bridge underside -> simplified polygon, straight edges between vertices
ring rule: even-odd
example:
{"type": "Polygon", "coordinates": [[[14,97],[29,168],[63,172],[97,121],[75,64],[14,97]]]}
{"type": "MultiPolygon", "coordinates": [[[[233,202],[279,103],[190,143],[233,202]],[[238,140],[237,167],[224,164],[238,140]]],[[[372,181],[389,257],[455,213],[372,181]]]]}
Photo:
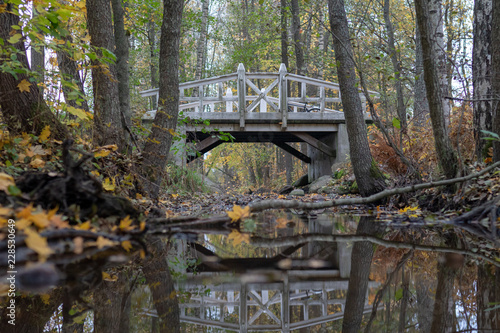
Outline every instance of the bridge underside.
{"type": "MultiPolygon", "coordinates": [[[[322,141],[331,136],[333,132],[316,132],[312,133],[300,132],[224,132],[233,135],[233,142],[241,143],[272,143],[306,163],[312,163],[311,158],[293,147],[288,143],[305,142],[316,149],[329,156],[335,158],[336,156],[336,150],[322,141]]],[[[189,142],[195,141],[199,143],[193,148],[202,155],[223,143],[228,142],[219,138],[219,132],[210,133],[198,132],[187,132],[187,138],[189,142]]],[[[198,157],[198,154],[187,156],[187,161],[190,162],[198,157]]]]}

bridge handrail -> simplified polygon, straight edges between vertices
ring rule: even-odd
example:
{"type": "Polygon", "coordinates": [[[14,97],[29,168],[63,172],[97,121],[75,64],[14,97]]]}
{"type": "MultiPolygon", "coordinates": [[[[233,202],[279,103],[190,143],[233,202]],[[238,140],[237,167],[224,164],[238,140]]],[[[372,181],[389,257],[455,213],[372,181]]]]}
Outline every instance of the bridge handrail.
{"type": "MultiPolygon", "coordinates": [[[[336,110],[332,110],[325,107],[326,103],[341,103],[340,88],[339,84],[319,79],[288,73],[286,67],[282,63],[278,73],[262,72],[246,73],[243,64],[239,64],[237,72],[199,80],[186,82],[179,84],[180,96],[179,110],[193,109],[197,112],[203,112],[205,105],[212,105],[211,111],[215,110],[213,104],[226,102],[226,112],[233,112],[234,102],[240,115],[240,127],[245,127],[245,113],[254,111],[260,103],[260,112],[267,112],[267,105],[273,111],[281,113],[283,129],[287,127],[289,101],[296,113],[299,104],[317,103],[313,107],[318,107],[321,113],[326,112],[341,112],[336,110]],[[301,83],[299,97],[293,97],[289,96],[287,80],[301,83]],[[231,88],[227,88],[225,96],[223,92],[223,83],[234,79],[238,94],[233,97],[231,88]],[[259,89],[251,80],[253,79],[269,79],[274,81],[264,89],[259,89]],[[204,86],[217,84],[217,96],[204,96],[204,86]],[[319,89],[319,97],[307,97],[307,84],[319,89]],[[195,88],[199,96],[185,96],[185,89],[195,88]],[[327,97],[324,89],[331,89],[337,92],[339,97],[327,97]],[[278,87],[279,98],[268,95],[275,87],[278,87]],[[256,94],[247,96],[247,87],[256,94]],[[250,106],[245,103],[251,101],[250,106]]],[[[158,102],[159,88],[144,90],[139,93],[143,97],[156,96],[158,102]]],[[[360,95],[364,111],[366,108],[366,98],[360,90],[360,95]]],[[[154,119],[154,110],[148,111],[146,119],[154,119]]],[[[374,91],[367,91],[372,96],[379,97],[379,93],[374,91]]]]}

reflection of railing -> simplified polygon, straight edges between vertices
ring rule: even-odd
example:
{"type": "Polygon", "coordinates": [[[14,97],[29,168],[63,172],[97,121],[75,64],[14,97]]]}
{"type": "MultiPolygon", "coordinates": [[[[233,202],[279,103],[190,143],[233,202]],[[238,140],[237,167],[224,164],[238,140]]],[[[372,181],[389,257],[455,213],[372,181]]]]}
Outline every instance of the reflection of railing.
{"type": "MultiPolygon", "coordinates": [[[[180,104],[179,109],[187,111],[191,109],[196,113],[207,112],[235,112],[234,107],[239,113],[240,128],[245,127],[245,114],[252,112],[276,112],[281,114],[281,123],[283,128],[287,127],[289,104],[295,113],[303,104],[309,104],[317,106],[320,113],[337,111],[326,107],[327,103],[342,103],[338,84],[326,81],[288,73],[285,64],[281,65],[278,73],[246,73],[243,64],[239,65],[236,73],[205,79],[183,83],[179,84],[180,92],[180,104]],[[300,89],[299,96],[292,98],[288,83],[295,83],[300,89]],[[261,83],[265,80],[272,82],[261,89],[252,81],[257,80],[261,83]],[[196,89],[198,96],[187,96],[188,89],[196,89]],[[307,95],[307,91],[315,91],[317,96],[313,97],[307,95]],[[236,97],[232,94],[235,87],[237,91],[236,97]],[[210,94],[217,94],[211,97],[210,94]]],[[[158,102],[158,89],[150,89],[140,93],[142,97],[156,96],[158,102]]],[[[156,109],[146,113],[143,119],[154,119],[156,109]]],[[[364,95],[360,93],[363,104],[363,110],[367,110],[364,95]]],[[[370,91],[371,94],[378,95],[378,93],[370,91]]]]}
{"type": "MultiPolygon", "coordinates": [[[[293,277],[293,273],[284,275],[282,282],[264,283],[232,283],[213,285],[205,285],[201,282],[203,277],[198,276],[200,282],[188,279],[179,290],[188,291],[191,296],[186,302],[180,304],[181,322],[244,332],[257,331],[278,331],[285,332],[342,319],[344,314],[345,297],[348,286],[348,280],[340,280],[338,270],[322,271],[323,277],[327,274],[336,281],[323,281],[289,282],[289,278],[293,277]],[[201,293],[197,295],[194,291],[203,288],[211,290],[208,294],[201,293]]],[[[363,312],[371,311],[371,306],[366,301],[363,312]]],[[[375,288],[379,283],[369,281],[369,288],[375,288]]],[[[308,271],[300,271],[300,275],[303,279],[308,271]]],[[[317,275],[318,271],[312,271],[308,273],[317,275]]]]}

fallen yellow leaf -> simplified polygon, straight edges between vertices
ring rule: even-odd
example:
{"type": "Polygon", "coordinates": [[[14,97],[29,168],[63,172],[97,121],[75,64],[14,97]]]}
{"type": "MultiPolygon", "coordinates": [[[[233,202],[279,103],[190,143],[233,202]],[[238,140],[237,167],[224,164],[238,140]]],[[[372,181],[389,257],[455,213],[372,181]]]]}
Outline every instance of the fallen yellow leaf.
{"type": "Polygon", "coordinates": [[[103,184],[102,184],[104,189],[107,191],[111,191],[110,192],[115,190],[115,182],[114,177],[112,181],[111,182],[110,178],[106,178],[103,184]]]}
{"type": "Polygon", "coordinates": [[[22,92],[29,92],[30,90],[31,83],[30,83],[25,79],[23,79],[17,86],[21,93],[22,92]]]}
{"type": "Polygon", "coordinates": [[[14,178],[13,177],[9,175],[4,173],[0,173],[0,190],[2,190],[7,193],[8,193],[7,191],[9,186],[15,186],[14,178]]]}
{"type": "Polygon", "coordinates": [[[235,205],[233,207],[233,211],[225,211],[232,220],[232,222],[235,222],[239,220],[249,216],[250,214],[250,207],[248,206],[244,207],[246,208],[241,208],[241,206],[235,205]]]}
{"type": "Polygon", "coordinates": [[[113,282],[117,281],[118,277],[115,275],[111,276],[111,275],[105,272],[102,272],[102,276],[103,280],[113,282]]]}
{"type": "Polygon", "coordinates": [[[248,234],[243,234],[237,231],[238,230],[233,230],[228,237],[228,240],[231,240],[233,243],[233,245],[237,245],[243,242],[247,243],[248,245],[250,242],[250,235],[248,234]]]}
{"type": "Polygon", "coordinates": [[[54,252],[48,245],[47,241],[45,237],[41,237],[37,232],[30,228],[25,228],[24,232],[27,236],[25,240],[27,247],[38,253],[39,257],[41,261],[45,261],[48,256],[54,252]]]}
{"type": "Polygon", "coordinates": [[[38,141],[41,142],[45,141],[49,138],[51,133],[49,124],[48,125],[44,127],[44,128],[39,136],[39,137],[38,141]]]}
{"type": "Polygon", "coordinates": [[[134,229],[136,227],[131,225],[133,221],[134,220],[131,220],[129,216],[126,216],[125,218],[120,221],[120,225],[119,226],[120,230],[125,231],[129,231],[134,229]]]}
{"type": "Polygon", "coordinates": [[[96,244],[99,250],[106,246],[111,246],[115,245],[115,242],[106,238],[102,236],[98,236],[96,243],[96,244]]]}
{"type": "Polygon", "coordinates": [[[85,230],[89,230],[91,226],[91,222],[89,221],[87,221],[81,224],[77,227],[75,229],[85,230]]]}
{"type": "Polygon", "coordinates": [[[30,162],[30,166],[34,168],[41,168],[45,165],[45,161],[41,160],[43,159],[38,158],[34,159],[34,160],[30,162]]]}
{"type": "Polygon", "coordinates": [[[133,247],[130,241],[122,241],[121,244],[124,249],[128,252],[133,248],[133,247]]]}
{"type": "Polygon", "coordinates": [[[288,224],[290,221],[288,219],[284,218],[279,218],[276,220],[277,226],[278,229],[282,228],[286,228],[288,224]]]}
{"type": "Polygon", "coordinates": [[[112,152],[108,150],[100,150],[94,153],[94,157],[98,158],[101,157],[105,157],[107,156],[112,152]]]}

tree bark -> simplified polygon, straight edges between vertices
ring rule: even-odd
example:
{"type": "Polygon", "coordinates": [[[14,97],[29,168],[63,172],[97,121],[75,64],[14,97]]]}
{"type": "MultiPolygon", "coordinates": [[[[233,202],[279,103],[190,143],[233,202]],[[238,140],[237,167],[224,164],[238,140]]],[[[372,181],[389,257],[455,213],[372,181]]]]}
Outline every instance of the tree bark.
{"type": "Polygon", "coordinates": [[[113,53],[115,47],[113,33],[113,27],[111,17],[111,9],[109,1],[103,0],[86,0],[87,14],[87,23],[89,32],[91,39],[91,45],[96,48],[98,59],[92,61],[92,80],[94,99],[94,127],[93,140],[96,145],[100,145],[117,144],[120,151],[125,151],[126,147],[125,132],[123,126],[119,98],[119,91],[115,64],[111,63],[106,63],[102,60],[103,56],[102,48],[107,50],[113,53]]]}
{"type": "Polygon", "coordinates": [[[23,132],[30,133],[37,135],[43,130],[45,126],[50,126],[52,137],[61,140],[68,136],[67,128],[56,117],[45,102],[36,82],[30,81],[29,72],[29,66],[24,43],[24,37],[19,39],[18,43],[12,44],[8,41],[14,34],[22,34],[21,30],[12,29],[13,25],[21,26],[19,16],[13,13],[18,11],[18,7],[11,3],[4,3],[4,1],[0,0],[0,5],[6,5],[5,10],[0,13],[0,37],[4,42],[3,53],[0,57],[0,64],[1,68],[8,68],[11,61],[10,47],[12,47],[16,55],[23,73],[16,73],[16,77],[7,71],[0,71],[0,107],[4,121],[9,131],[13,135],[17,135],[23,132]],[[24,80],[30,83],[29,87],[29,91],[21,91],[18,85],[24,80]]]}
{"type": "MultiPolygon", "coordinates": [[[[67,50],[60,49],[56,51],[59,69],[63,80],[67,81],[70,84],[62,84],[62,88],[66,104],[75,108],[81,108],[89,113],[89,107],[85,95],[84,86],[78,71],[78,67],[76,62],[72,55],[69,54],[67,50]]],[[[63,37],[63,40],[72,42],[72,36],[69,34],[63,37]]]]}
{"type": "Polygon", "coordinates": [[[144,159],[142,172],[147,181],[145,185],[147,190],[153,198],[157,198],[163,175],[163,171],[167,162],[172,142],[173,136],[170,132],[175,130],[177,124],[179,99],[179,77],[178,79],[179,57],[180,30],[182,19],[182,15],[184,0],[164,0],[164,10],[160,44],[159,83],[159,94],[158,109],[152,126],[152,130],[146,142],[143,152],[144,159]]]}
{"type": "Polygon", "coordinates": [[[436,150],[440,166],[447,178],[453,178],[457,175],[458,169],[458,160],[449,140],[442,100],[442,94],[437,65],[434,63],[436,58],[434,45],[435,41],[432,37],[432,27],[429,16],[430,9],[426,0],[415,0],[416,15],[419,29],[421,34],[424,68],[424,76],[428,100],[436,150]]]}
{"type": "Polygon", "coordinates": [[[373,159],[370,150],[367,135],[367,129],[364,117],[359,93],[356,87],[356,81],[355,66],[352,48],[350,41],[346,14],[343,0],[329,0],[328,4],[331,29],[333,36],[333,42],[342,102],[349,141],[351,160],[358,187],[362,196],[368,196],[384,190],[385,186],[382,174],[373,159]]]}
{"type": "MultiPolygon", "coordinates": [[[[439,85],[435,88],[440,89],[441,98],[440,101],[442,105],[444,120],[447,127],[449,126],[451,107],[450,100],[444,98],[448,96],[449,91],[447,65],[447,58],[445,46],[442,7],[442,0],[427,0],[428,8],[426,12],[430,28],[428,31],[431,42],[431,46],[433,50],[433,61],[438,79],[439,85]]],[[[423,29],[419,26],[421,32],[423,35],[423,29]]],[[[425,53],[424,55],[424,64],[425,62],[425,53]]]]}
{"type": "Polygon", "coordinates": [[[500,300],[500,269],[486,263],[478,264],[477,307],[477,322],[479,331],[500,331],[500,309],[494,310],[487,310],[495,304],[499,304],[500,300]]]}
{"type": "MultiPolygon", "coordinates": [[[[492,30],[491,35],[492,69],[493,78],[492,79],[492,95],[494,99],[493,116],[493,124],[492,131],[499,135],[500,135],[500,1],[493,1],[492,14],[492,30]]],[[[493,159],[495,162],[500,161],[500,141],[493,141],[493,159]]]]}
{"type": "Polygon", "coordinates": [[[472,65],[473,85],[473,98],[475,101],[473,105],[475,150],[475,155],[478,161],[482,162],[487,155],[488,141],[483,140],[484,135],[481,130],[492,131],[492,111],[493,103],[491,100],[491,44],[492,0],[477,0],[474,2],[473,45],[473,61],[472,65]]]}
{"type": "MultiPolygon", "coordinates": [[[[397,112],[400,123],[401,134],[406,133],[407,126],[406,111],[406,107],[404,101],[403,88],[401,82],[401,77],[402,67],[400,62],[398,58],[398,53],[395,46],[394,31],[390,16],[390,0],[384,0],[384,19],[387,33],[388,37],[388,51],[393,67],[395,81],[394,79],[394,83],[397,97],[397,112]]],[[[402,134],[400,140],[400,144],[402,144],[402,134]]]]}
{"type": "MultiPolygon", "coordinates": [[[[369,277],[372,259],[374,252],[374,244],[368,241],[355,242],[352,249],[351,264],[351,271],[349,277],[349,281],[344,312],[344,316],[342,324],[342,333],[358,333],[360,330],[368,287],[369,277]]],[[[374,223],[370,218],[362,216],[356,232],[357,235],[375,235],[382,231],[381,224],[374,223]]]]}
{"type": "MultiPolygon", "coordinates": [[[[296,61],[296,73],[303,76],[306,72],[304,57],[304,52],[302,46],[302,42],[300,30],[300,26],[301,26],[298,0],[291,0],[292,27],[293,37],[293,41],[295,49],[296,61]]],[[[299,91],[300,94],[300,88],[299,91]]]]}
{"type": "MultiPolygon", "coordinates": [[[[45,63],[45,48],[43,44],[37,45],[31,40],[31,70],[38,74],[37,81],[44,83],[45,63]]],[[[38,15],[35,4],[33,5],[32,10],[32,18],[34,18],[38,15]]],[[[43,86],[39,86],[40,93],[43,97],[43,93],[44,89],[43,86]]]]}
{"type": "Polygon", "coordinates": [[[150,238],[148,242],[150,250],[152,256],[146,260],[142,268],[143,272],[152,294],[154,305],[157,311],[158,317],[158,328],[160,333],[176,333],[180,332],[180,313],[178,301],[174,287],[173,279],[170,274],[166,256],[168,251],[165,245],[160,238],[150,238]]]}
{"type": "Polygon", "coordinates": [[[118,84],[118,93],[121,123],[124,129],[123,133],[126,146],[130,146],[131,117],[129,81],[129,48],[128,37],[125,31],[124,18],[124,11],[122,3],[122,0],[111,0],[113,15],[113,19],[114,37],[116,49],[115,54],[117,59],[116,62],[116,69],[118,84]]]}
{"type": "Polygon", "coordinates": [[[8,309],[6,308],[0,308],[0,332],[31,333],[42,333],[46,324],[62,302],[62,290],[60,289],[55,289],[48,293],[48,298],[43,298],[38,295],[35,295],[31,297],[19,296],[15,296],[15,304],[16,310],[15,327],[8,323],[11,318],[7,317],[8,309]]]}
{"type": "MultiPolygon", "coordinates": [[[[155,22],[152,17],[148,22],[148,37],[150,57],[149,64],[150,62],[150,72],[151,78],[150,80],[151,84],[151,88],[158,88],[159,84],[158,83],[158,76],[156,62],[156,26],[155,22]]],[[[156,96],[153,96],[151,106],[152,109],[157,109],[157,103],[156,96]]]]}
{"type": "Polygon", "coordinates": [[[429,117],[429,104],[427,98],[424,76],[424,69],[422,49],[421,38],[420,30],[418,28],[418,24],[416,24],[415,56],[415,70],[416,68],[415,77],[414,100],[414,118],[416,122],[417,126],[421,127],[425,126],[429,117]]]}
{"type": "Polygon", "coordinates": [[[442,260],[438,260],[438,275],[436,295],[432,317],[431,332],[441,332],[445,333],[454,331],[454,319],[453,312],[454,308],[453,289],[455,279],[458,269],[454,261],[455,254],[446,253],[442,260]]]}
{"type": "MultiPolygon", "coordinates": [[[[287,0],[281,0],[280,10],[281,18],[281,27],[280,25],[281,33],[281,63],[285,64],[286,68],[289,69],[288,46],[288,20],[286,6],[287,8],[287,0]]],[[[285,165],[286,175],[286,183],[291,185],[292,181],[293,167],[293,159],[292,155],[287,152],[283,152],[284,154],[285,165]]],[[[288,85],[288,91],[290,88],[288,83],[288,85]]]]}
{"type": "Polygon", "coordinates": [[[195,76],[194,80],[200,80],[202,77],[203,67],[205,55],[205,50],[207,34],[208,11],[209,7],[209,0],[202,0],[202,14],[199,38],[197,42],[197,60],[196,67],[195,76]]]}

